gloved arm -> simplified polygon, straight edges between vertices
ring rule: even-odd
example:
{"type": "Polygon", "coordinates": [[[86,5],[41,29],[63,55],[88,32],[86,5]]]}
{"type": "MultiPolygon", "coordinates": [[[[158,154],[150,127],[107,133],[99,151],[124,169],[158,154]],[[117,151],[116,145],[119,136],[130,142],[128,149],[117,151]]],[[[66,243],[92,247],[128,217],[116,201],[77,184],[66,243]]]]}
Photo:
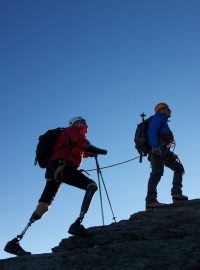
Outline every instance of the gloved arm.
{"type": "Polygon", "coordinates": [[[94,146],[90,144],[85,147],[85,151],[90,153],[93,154],[99,154],[106,155],[107,154],[107,150],[101,149],[94,146]]]}

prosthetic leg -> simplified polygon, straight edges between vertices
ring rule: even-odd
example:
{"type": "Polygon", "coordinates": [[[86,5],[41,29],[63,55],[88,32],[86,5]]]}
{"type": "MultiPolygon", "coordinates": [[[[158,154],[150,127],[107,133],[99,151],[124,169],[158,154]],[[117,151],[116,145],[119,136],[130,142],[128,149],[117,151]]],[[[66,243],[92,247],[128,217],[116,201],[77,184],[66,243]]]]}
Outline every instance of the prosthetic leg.
{"type": "Polygon", "coordinates": [[[93,182],[87,186],[86,192],[83,200],[79,217],[76,220],[69,228],[68,233],[77,236],[89,236],[89,234],[87,230],[81,223],[83,221],[84,217],[88,210],[93,196],[95,192],[96,192],[98,188],[95,182],[93,182]]]}
{"type": "Polygon", "coordinates": [[[31,255],[31,252],[26,251],[21,247],[19,243],[30,226],[37,220],[41,219],[43,215],[47,212],[56,194],[57,193],[61,183],[55,180],[51,179],[47,179],[47,182],[43,192],[40,198],[39,202],[28,223],[22,232],[13,239],[7,243],[4,249],[7,252],[14,255],[19,256],[31,255]]]}
{"type": "MultiPolygon", "coordinates": [[[[31,217],[28,223],[24,229],[21,234],[17,235],[17,237],[16,237],[7,243],[4,249],[4,251],[5,251],[11,254],[19,256],[30,255],[31,255],[31,252],[29,252],[25,251],[20,245],[19,242],[21,240],[28,229],[32,224],[32,223],[41,218],[36,212],[34,212],[31,217]]],[[[37,208],[40,208],[40,203],[39,203],[37,208]]]]}

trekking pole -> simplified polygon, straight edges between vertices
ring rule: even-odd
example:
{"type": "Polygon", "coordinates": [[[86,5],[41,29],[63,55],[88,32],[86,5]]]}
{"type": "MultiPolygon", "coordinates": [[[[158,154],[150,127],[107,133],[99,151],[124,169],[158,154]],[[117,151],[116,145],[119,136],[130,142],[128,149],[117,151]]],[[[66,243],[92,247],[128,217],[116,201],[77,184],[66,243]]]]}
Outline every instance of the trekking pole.
{"type": "MultiPolygon", "coordinates": [[[[141,113],[140,115],[142,118],[142,146],[144,143],[144,122],[146,115],[147,114],[141,113]]],[[[139,162],[142,163],[143,154],[142,150],[140,153],[139,162]]]]}
{"type": "Polygon", "coordinates": [[[96,165],[97,169],[98,183],[99,188],[100,200],[101,210],[102,220],[103,226],[105,225],[104,222],[104,213],[103,209],[102,196],[101,190],[100,175],[100,168],[98,162],[96,154],[95,157],[96,165]]]}
{"type": "MultiPolygon", "coordinates": [[[[100,183],[100,178],[102,182],[104,187],[105,191],[109,204],[113,217],[113,219],[115,222],[116,224],[116,217],[115,217],[113,209],[111,203],[108,193],[103,177],[98,161],[97,156],[95,156],[96,165],[97,167],[97,171],[98,177],[99,187],[101,187],[100,183]]],[[[104,219],[103,206],[102,201],[101,188],[100,189],[100,198],[101,202],[102,216],[103,226],[104,224],[104,219]]]]}

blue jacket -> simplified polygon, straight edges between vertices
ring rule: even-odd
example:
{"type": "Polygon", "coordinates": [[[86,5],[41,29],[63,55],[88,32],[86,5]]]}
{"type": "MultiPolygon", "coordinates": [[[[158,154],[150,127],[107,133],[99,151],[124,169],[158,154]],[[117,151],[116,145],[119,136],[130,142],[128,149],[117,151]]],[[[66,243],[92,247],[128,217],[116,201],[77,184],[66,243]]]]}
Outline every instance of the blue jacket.
{"type": "Polygon", "coordinates": [[[152,148],[158,148],[160,144],[168,145],[174,141],[173,133],[171,131],[168,125],[168,117],[163,113],[155,113],[157,114],[153,115],[151,120],[149,124],[148,135],[150,144],[152,148]]]}

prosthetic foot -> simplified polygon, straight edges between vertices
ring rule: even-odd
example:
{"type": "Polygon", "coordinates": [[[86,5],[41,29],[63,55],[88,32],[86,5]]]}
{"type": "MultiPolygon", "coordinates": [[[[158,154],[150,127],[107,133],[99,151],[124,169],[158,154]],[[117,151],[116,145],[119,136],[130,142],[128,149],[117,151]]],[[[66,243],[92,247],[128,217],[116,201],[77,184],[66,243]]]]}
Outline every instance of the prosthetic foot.
{"type": "Polygon", "coordinates": [[[23,237],[25,233],[32,224],[32,223],[41,218],[38,214],[34,212],[31,217],[28,223],[20,235],[17,235],[17,237],[7,243],[4,249],[4,251],[8,252],[9,253],[14,255],[19,256],[31,255],[31,252],[28,252],[23,249],[20,245],[19,242],[23,237]]]}
{"type": "Polygon", "coordinates": [[[14,239],[8,242],[5,247],[4,250],[5,251],[9,253],[14,255],[19,256],[31,255],[31,252],[28,252],[26,251],[20,246],[18,238],[14,238],[14,239]]]}

